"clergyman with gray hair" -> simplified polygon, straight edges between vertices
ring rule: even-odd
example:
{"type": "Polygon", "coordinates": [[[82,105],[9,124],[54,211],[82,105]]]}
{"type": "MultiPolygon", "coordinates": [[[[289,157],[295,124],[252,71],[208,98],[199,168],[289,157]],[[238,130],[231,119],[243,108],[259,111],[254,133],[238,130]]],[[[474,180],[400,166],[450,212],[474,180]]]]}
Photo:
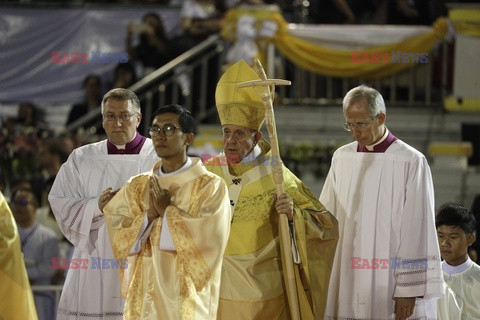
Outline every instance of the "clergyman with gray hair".
{"type": "Polygon", "coordinates": [[[153,146],[152,140],[141,135],[137,130],[142,117],[139,99],[132,91],[121,88],[115,88],[106,93],[102,100],[102,124],[108,139],[80,147],[74,150],[58,172],[48,198],[56,219],[63,234],[75,247],[71,260],[57,259],[52,260],[52,268],[64,268],[68,270],[57,313],[57,319],[123,319],[124,300],[120,288],[119,269],[128,267],[124,262],[115,260],[104,221],[102,210],[109,198],[108,194],[109,190],[116,190],[125,184],[129,178],[151,169],[159,159],[153,146]]]}
{"type": "Polygon", "coordinates": [[[334,153],[330,169],[321,193],[320,200],[328,210],[338,219],[340,236],[331,275],[326,307],[325,319],[390,319],[403,320],[411,317],[417,319],[436,319],[436,299],[443,295],[439,249],[435,226],[434,190],[430,168],[424,155],[392,134],[386,126],[386,109],[382,94],[370,87],[362,85],[350,90],[343,99],[344,129],[350,133],[355,141],[341,147],[334,153]]]}

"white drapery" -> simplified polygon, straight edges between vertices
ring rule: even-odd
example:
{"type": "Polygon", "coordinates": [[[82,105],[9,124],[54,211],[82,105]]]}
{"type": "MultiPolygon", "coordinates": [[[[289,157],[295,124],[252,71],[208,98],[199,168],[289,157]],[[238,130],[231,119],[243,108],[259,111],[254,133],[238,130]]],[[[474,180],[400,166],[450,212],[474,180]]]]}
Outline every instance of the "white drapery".
{"type": "Polygon", "coordinates": [[[125,52],[126,26],[131,22],[140,22],[143,15],[148,12],[157,12],[163,20],[167,34],[172,35],[178,31],[179,19],[178,9],[160,8],[148,8],[136,9],[130,8],[94,9],[46,9],[2,8],[0,15],[0,101],[7,102],[31,101],[37,103],[70,103],[79,102],[83,100],[82,80],[91,73],[113,77],[113,70],[118,63],[91,63],[92,51],[100,51],[104,53],[116,53],[125,52]],[[88,63],[52,63],[52,51],[61,51],[69,54],[85,52],[89,53],[88,63]]]}

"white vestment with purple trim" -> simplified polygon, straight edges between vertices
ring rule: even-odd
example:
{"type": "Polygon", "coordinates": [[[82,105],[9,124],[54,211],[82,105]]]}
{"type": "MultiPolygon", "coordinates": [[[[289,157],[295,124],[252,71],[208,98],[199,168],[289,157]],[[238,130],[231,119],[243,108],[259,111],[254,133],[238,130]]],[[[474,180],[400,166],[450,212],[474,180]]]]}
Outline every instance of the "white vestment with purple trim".
{"type": "Polygon", "coordinates": [[[57,320],[70,319],[123,319],[124,300],[120,292],[119,268],[124,266],[120,263],[116,262],[111,247],[103,215],[98,207],[99,196],[107,187],[111,187],[115,190],[123,186],[129,178],[143,172],[149,171],[159,159],[153,147],[152,140],[147,138],[139,154],[107,154],[107,140],[83,146],[73,151],[58,173],[49,195],[49,200],[58,223],[64,235],[75,247],[72,260],[78,262],[77,267],[68,270],[57,313],[57,320]],[[86,264],[82,261],[88,260],[86,264]]]}
{"type": "Polygon", "coordinates": [[[395,140],[384,153],[357,152],[357,142],[353,142],[338,149],[333,156],[331,167],[319,199],[329,211],[338,219],[340,238],[337,248],[328,291],[325,319],[394,319],[394,297],[424,297],[416,299],[415,313],[409,319],[425,319],[436,318],[436,299],[442,296],[443,291],[440,264],[440,255],[434,219],[434,193],[431,173],[426,159],[421,153],[400,140],[395,140]]]}

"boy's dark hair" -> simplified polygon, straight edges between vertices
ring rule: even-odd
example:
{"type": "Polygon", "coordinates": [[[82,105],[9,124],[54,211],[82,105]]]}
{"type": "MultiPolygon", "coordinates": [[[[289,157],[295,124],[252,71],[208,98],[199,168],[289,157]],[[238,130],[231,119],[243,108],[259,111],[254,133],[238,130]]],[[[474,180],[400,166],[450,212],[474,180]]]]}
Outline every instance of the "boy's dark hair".
{"type": "Polygon", "coordinates": [[[437,228],[443,225],[450,226],[457,226],[461,228],[466,234],[474,234],[476,229],[476,221],[474,216],[471,211],[464,207],[458,204],[454,203],[447,203],[441,206],[436,217],[436,228],[437,228]]]}
{"type": "Polygon", "coordinates": [[[17,177],[11,181],[9,185],[11,192],[12,192],[18,189],[24,189],[28,188],[24,186],[22,187],[18,187],[21,185],[25,183],[29,184],[30,186],[29,190],[30,189],[31,191],[31,186],[32,182],[31,179],[29,179],[25,177],[17,177]]]}
{"type": "Polygon", "coordinates": [[[171,104],[169,105],[161,106],[155,111],[152,117],[153,118],[161,114],[167,113],[171,113],[179,115],[179,123],[183,132],[186,133],[195,133],[195,120],[193,116],[190,111],[179,105],[175,104],[171,104]]]}

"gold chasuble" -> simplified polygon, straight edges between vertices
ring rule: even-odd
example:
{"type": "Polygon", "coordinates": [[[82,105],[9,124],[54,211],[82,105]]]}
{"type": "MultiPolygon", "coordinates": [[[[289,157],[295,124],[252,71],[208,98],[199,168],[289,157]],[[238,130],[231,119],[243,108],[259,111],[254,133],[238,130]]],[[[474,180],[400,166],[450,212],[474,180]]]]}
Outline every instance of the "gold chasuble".
{"type": "Polygon", "coordinates": [[[171,197],[171,203],[162,214],[166,216],[166,220],[161,217],[145,228],[147,212],[149,208],[148,178],[161,168],[161,160],[155,165],[152,172],[144,173],[130,179],[112,199],[104,209],[106,221],[115,257],[121,262],[128,258],[128,265],[126,269],[120,269],[120,278],[122,282],[122,292],[126,299],[124,319],[161,319],[165,320],[182,319],[215,319],[218,305],[222,257],[227,241],[230,227],[231,213],[227,191],[224,181],[204,168],[199,158],[192,158],[193,164],[190,168],[177,174],[166,176],[155,175],[162,189],[166,190],[171,197]],[[174,246],[174,250],[164,250],[159,247],[161,237],[163,232],[162,221],[166,221],[174,246]],[[130,253],[140,237],[149,232],[138,253],[134,255],[130,253]]]}
{"type": "Polygon", "coordinates": [[[0,319],[11,320],[37,320],[38,318],[30,285],[25,266],[25,264],[21,250],[19,233],[12,213],[2,193],[0,191],[0,319]]]}
{"type": "MultiPolygon", "coordinates": [[[[263,153],[253,161],[244,161],[233,166],[227,164],[223,154],[208,160],[205,164],[208,170],[222,177],[226,181],[234,210],[230,234],[223,262],[218,319],[227,320],[239,319],[258,320],[290,319],[282,272],[282,266],[278,238],[278,215],[275,209],[275,197],[276,189],[272,174],[271,166],[276,159],[272,159],[268,142],[262,138],[259,143],[263,153]]],[[[294,224],[296,243],[301,262],[298,266],[299,270],[301,286],[313,308],[316,319],[323,319],[331,268],[338,238],[338,228],[336,219],[326,210],[312,193],[296,176],[283,166],[284,189],[294,201],[294,224]]]]}

